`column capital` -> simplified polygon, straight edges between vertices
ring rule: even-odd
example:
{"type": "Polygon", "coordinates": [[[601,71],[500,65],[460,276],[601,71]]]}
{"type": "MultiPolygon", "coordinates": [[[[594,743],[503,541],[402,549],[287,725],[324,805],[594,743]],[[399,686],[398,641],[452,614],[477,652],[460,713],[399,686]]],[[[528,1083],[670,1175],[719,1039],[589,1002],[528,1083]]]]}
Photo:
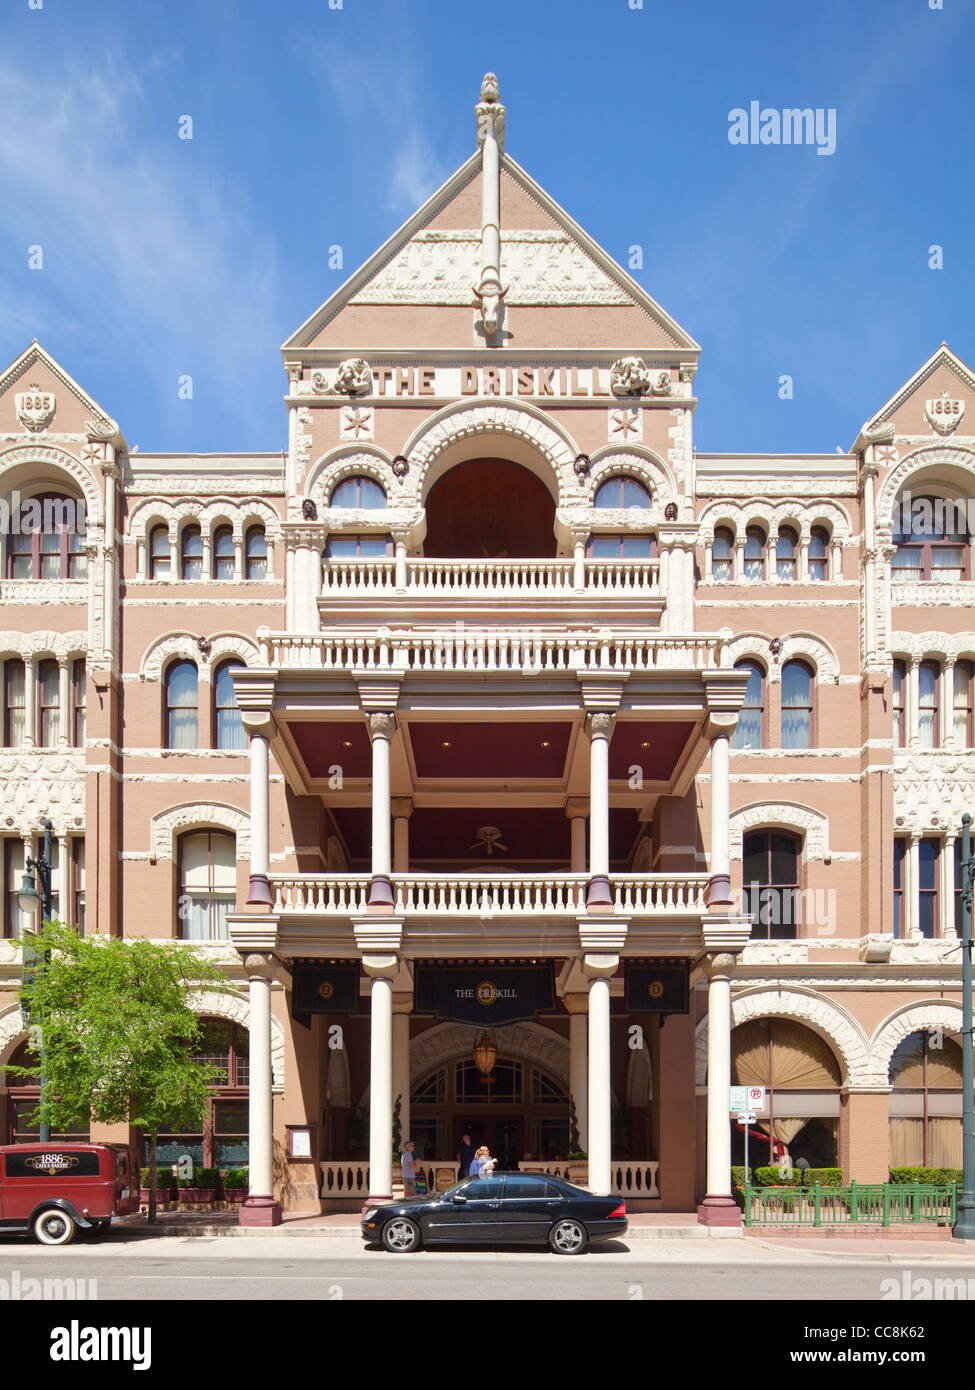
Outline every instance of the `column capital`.
{"type": "Polygon", "coordinates": [[[364,952],[361,958],[362,968],[371,980],[384,979],[391,983],[395,977],[399,966],[399,958],[395,951],[382,952],[377,949],[370,952],[364,952]]]}
{"type": "Polygon", "coordinates": [[[240,714],[241,722],[249,737],[261,736],[269,739],[272,729],[272,715],[268,709],[242,709],[240,714]]]}
{"type": "Polygon", "coordinates": [[[565,994],[562,998],[567,1012],[571,1015],[585,1015],[588,1011],[588,994],[580,992],[571,992],[565,994]]]}
{"type": "Polygon", "coordinates": [[[717,979],[729,979],[737,963],[737,956],[730,952],[719,952],[706,955],[702,958],[700,964],[703,972],[710,982],[717,979]]]}
{"type": "Polygon", "coordinates": [[[275,978],[281,968],[281,963],[274,955],[252,952],[245,955],[243,959],[243,968],[249,978],[264,978],[269,981],[275,978]]]}
{"type": "Polygon", "coordinates": [[[414,811],[414,804],[411,797],[403,797],[395,796],[391,798],[391,814],[394,819],[409,819],[414,811]]]}
{"type": "Polygon", "coordinates": [[[588,818],[590,811],[589,797],[569,797],[566,803],[565,810],[565,815],[567,819],[588,818]]]}
{"type": "Polygon", "coordinates": [[[604,738],[608,740],[611,736],[615,725],[615,717],[614,713],[603,710],[590,713],[587,720],[589,733],[591,738],[604,738]]]}
{"type": "Polygon", "coordinates": [[[370,739],[373,741],[379,738],[391,740],[395,732],[396,726],[395,712],[367,712],[366,720],[370,739]]]}
{"type": "Polygon", "coordinates": [[[619,966],[620,960],[619,954],[615,952],[601,952],[599,953],[588,953],[583,956],[581,964],[583,972],[591,983],[597,979],[608,979],[614,976],[619,966]]]}

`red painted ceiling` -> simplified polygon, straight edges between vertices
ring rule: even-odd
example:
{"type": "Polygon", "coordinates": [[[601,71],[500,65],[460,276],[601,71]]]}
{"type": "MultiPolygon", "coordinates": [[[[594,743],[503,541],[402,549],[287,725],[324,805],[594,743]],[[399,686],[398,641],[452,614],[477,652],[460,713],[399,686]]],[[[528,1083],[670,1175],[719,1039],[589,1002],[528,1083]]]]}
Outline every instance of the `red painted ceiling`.
{"type": "Polygon", "coordinates": [[[610,743],[610,779],[629,779],[631,766],[641,767],[644,782],[669,781],[695,727],[691,722],[664,721],[658,722],[637,722],[617,720],[610,743]]]}
{"type": "Polygon", "coordinates": [[[413,723],[409,728],[418,778],[441,779],[562,779],[572,726],[566,723],[483,722],[452,723],[413,723]]]}
{"type": "Polygon", "coordinates": [[[296,746],[311,779],[325,779],[331,775],[329,769],[338,764],[346,778],[371,778],[371,745],[364,721],[353,722],[291,722],[290,729],[296,746]]]}

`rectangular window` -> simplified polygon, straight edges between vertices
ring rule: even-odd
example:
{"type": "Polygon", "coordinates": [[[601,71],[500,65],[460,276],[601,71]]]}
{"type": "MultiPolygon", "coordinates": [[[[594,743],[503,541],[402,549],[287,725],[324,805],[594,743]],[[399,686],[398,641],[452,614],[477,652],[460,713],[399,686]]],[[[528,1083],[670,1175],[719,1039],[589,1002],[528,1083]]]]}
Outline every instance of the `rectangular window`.
{"type": "Polygon", "coordinates": [[[86,734],[86,664],[84,660],[75,660],[72,667],[72,710],[73,718],[72,741],[74,747],[82,748],[85,744],[86,734]]]}
{"type": "Polygon", "coordinates": [[[76,837],[71,840],[72,905],[71,912],[71,921],[77,928],[80,935],[84,935],[85,925],[85,838],[76,837]]]}
{"type": "Polygon", "coordinates": [[[904,909],[904,886],[906,841],[899,837],[894,839],[893,870],[893,896],[894,938],[902,938],[905,934],[904,909]]]}
{"type": "Polygon", "coordinates": [[[919,843],[919,925],[922,936],[932,938],[939,934],[938,927],[938,885],[940,854],[940,842],[935,839],[923,838],[919,843]]]}
{"type": "Polygon", "coordinates": [[[43,747],[55,747],[58,743],[60,728],[59,683],[59,671],[58,662],[51,660],[46,660],[39,663],[37,677],[38,709],[38,746],[43,747]]]}
{"type": "Polygon", "coordinates": [[[3,843],[5,880],[6,884],[4,935],[9,938],[20,937],[23,928],[30,922],[27,916],[21,909],[18,896],[21,886],[25,870],[24,846],[21,840],[11,837],[5,837],[3,843]]]}
{"type": "Polygon", "coordinates": [[[17,660],[12,660],[5,663],[4,674],[5,700],[5,718],[4,741],[6,747],[22,747],[24,742],[26,708],[25,689],[25,671],[24,662],[17,660]]]}
{"type": "Polygon", "coordinates": [[[958,837],[954,842],[953,860],[954,876],[954,924],[957,935],[961,938],[963,934],[963,898],[964,880],[962,850],[962,840],[958,837]]]}

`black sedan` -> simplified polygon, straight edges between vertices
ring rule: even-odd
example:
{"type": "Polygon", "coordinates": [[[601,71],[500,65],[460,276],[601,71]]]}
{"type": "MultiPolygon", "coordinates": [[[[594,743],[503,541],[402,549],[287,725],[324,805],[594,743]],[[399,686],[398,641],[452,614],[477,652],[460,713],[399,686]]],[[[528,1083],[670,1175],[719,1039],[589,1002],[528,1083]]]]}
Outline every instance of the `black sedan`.
{"type": "Polygon", "coordinates": [[[467,1178],[437,1195],[370,1207],[363,1214],[361,1228],[366,1243],[380,1243],[391,1253],[410,1253],[425,1245],[450,1244],[547,1244],[552,1251],[562,1254],[581,1254],[591,1242],[622,1236],[628,1228],[624,1203],[617,1198],[595,1196],[560,1179],[543,1175],[512,1173],[483,1178],[467,1178]]]}

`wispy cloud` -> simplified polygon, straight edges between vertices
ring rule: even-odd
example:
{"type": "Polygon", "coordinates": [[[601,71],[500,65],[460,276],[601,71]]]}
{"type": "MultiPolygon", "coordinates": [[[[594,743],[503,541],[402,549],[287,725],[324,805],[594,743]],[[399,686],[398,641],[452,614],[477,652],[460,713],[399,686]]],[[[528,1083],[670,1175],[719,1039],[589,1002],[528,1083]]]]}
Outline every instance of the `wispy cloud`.
{"type": "Polygon", "coordinates": [[[238,187],[231,186],[198,155],[194,142],[178,140],[175,113],[162,130],[159,116],[147,101],[139,72],[117,54],[101,52],[98,66],[81,69],[71,58],[35,67],[0,58],[0,187],[0,243],[7,245],[0,269],[6,331],[53,338],[47,345],[57,350],[59,342],[84,335],[88,356],[107,356],[134,369],[169,373],[175,406],[177,374],[205,372],[211,388],[226,389],[237,409],[248,400],[249,378],[267,370],[266,353],[279,337],[275,323],[276,269],[272,243],[254,231],[252,211],[238,187]],[[42,245],[45,269],[25,278],[28,245],[42,245]],[[260,358],[248,344],[260,344],[260,358]]]}

